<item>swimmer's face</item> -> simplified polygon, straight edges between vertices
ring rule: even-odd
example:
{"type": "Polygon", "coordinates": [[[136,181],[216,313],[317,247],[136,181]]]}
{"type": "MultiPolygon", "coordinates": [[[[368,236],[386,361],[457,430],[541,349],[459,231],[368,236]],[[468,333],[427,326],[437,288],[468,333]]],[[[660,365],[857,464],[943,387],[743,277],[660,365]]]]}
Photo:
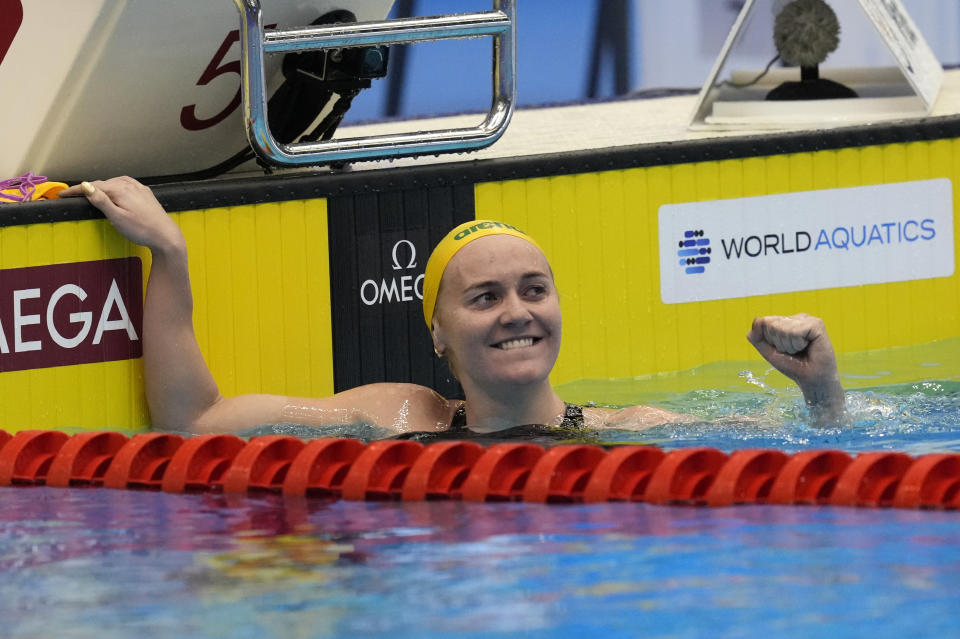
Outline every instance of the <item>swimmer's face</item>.
{"type": "Polygon", "coordinates": [[[504,235],[494,235],[475,240],[459,251],[449,263],[444,273],[438,295],[433,331],[435,347],[449,359],[452,368],[465,388],[478,384],[484,387],[503,385],[527,385],[546,381],[559,353],[561,334],[561,316],[558,297],[550,267],[543,253],[535,246],[520,238],[504,235]]]}

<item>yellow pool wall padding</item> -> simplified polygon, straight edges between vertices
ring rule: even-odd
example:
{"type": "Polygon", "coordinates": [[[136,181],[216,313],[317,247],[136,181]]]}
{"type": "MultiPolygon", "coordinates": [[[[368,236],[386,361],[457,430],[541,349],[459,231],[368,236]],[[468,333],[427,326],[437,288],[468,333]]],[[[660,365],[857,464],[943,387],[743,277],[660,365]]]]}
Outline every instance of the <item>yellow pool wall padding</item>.
{"type": "MultiPolygon", "coordinates": [[[[0,426],[10,434],[23,429],[69,427],[103,428],[106,424],[126,428],[141,428],[148,423],[146,404],[143,395],[142,362],[138,359],[7,372],[0,374],[0,426]]],[[[143,258],[145,251],[131,245],[114,231],[105,220],[0,227],[0,269],[5,269],[136,256],[143,258]]]]}
{"type": "MultiPolygon", "coordinates": [[[[175,213],[171,215],[183,230],[189,249],[191,282],[195,298],[194,321],[198,341],[223,395],[262,392],[321,397],[333,393],[333,380],[326,200],[318,199],[175,213]]],[[[143,359],[138,359],[0,373],[0,427],[10,433],[33,428],[146,430],[149,426],[149,416],[143,392],[143,359]]],[[[0,228],[0,267],[4,269],[134,256],[142,258],[146,283],[150,266],[149,252],[124,240],[104,219],[0,228]]]]}

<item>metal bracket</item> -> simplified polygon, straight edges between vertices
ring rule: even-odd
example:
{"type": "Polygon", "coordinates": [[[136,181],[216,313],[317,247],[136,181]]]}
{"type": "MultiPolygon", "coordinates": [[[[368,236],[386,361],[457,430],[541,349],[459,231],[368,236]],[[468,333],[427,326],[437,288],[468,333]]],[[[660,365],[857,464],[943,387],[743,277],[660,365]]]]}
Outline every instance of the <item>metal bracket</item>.
{"type": "Polygon", "coordinates": [[[260,0],[233,0],[240,15],[242,106],[248,140],[258,156],[266,162],[278,166],[316,165],[337,162],[475,150],[491,145],[504,133],[512,115],[516,90],[516,17],[515,0],[493,0],[493,10],[489,12],[293,28],[282,30],[264,30],[260,0]],[[416,42],[479,36],[493,36],[493,97],[491,107],[484,121],[475,128],[438,130],[287,144],[278,143],[268,127],[264,55],[271,53],[416,42]]]}

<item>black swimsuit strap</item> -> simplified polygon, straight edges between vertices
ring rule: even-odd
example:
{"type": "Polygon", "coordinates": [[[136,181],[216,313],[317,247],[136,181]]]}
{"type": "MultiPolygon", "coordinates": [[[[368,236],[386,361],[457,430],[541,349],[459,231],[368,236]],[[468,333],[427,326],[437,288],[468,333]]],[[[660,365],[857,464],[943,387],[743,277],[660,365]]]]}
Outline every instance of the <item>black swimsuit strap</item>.
{"type": "Polygon", "coordinates": [[[452,417],[449,430],[451,431],[456,430],[462,430],[466,429],[466,417],[465,402],[461,402],[459,406],[452,417]]]}
{"type": "MultiPolygon", "coordinates": [[[[581,406],[574,404],[566,403],[563,419],[558,427],[568,429],[584,429],[584,420],[581,406]]],[[[463,401],[455,412],[451,420],[450,431],[467,429],[466,418],[466,405],[463,401]]]]}

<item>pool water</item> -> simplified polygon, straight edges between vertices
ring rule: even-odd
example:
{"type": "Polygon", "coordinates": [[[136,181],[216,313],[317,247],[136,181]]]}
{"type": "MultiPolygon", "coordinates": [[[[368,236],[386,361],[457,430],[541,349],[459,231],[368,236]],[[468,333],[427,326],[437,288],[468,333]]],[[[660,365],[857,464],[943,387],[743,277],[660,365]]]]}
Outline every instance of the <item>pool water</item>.
{"type": "Polygon", "coordinates": [[[411,504],[303,501],[270,496],[230,498],[216,495],[179,495],[98,489],[6,488],[0,534],[0,614],[3,637],[463,637],[738,637],[764,635],[783,637],[869,637],[956,636],[960,595],[960,517],[957,512],[757,506],[712,509],[626,504],[563,506],[429,502],[411,504]]]}
{"type": "MultiPolygon", "coordinates": [[[[169,494],[127,490],[0,487],[0,637],[181,637],[706,637],[869,637],[960,636],[960,511],[761,506],[705,508],[626,503],[586,505],[488,504],[450,502],[374,503],[293,499],[272,495],[169,494]]],[[[799,393],[767,370],[727,364],[638,380],[582,380],[558,389],[567,401],[617,406],[648,402],[698,417],[696,423],[637,432],[607,431],[591,434],[592,441],[650,443],[669,449],[705,445],[729,452],[749,447],[793,451],[832,448],[848,451],[895,450],[915,455],[960,451],[960,375],[960,341],[909,354],[919,368],[875,354],[842,362],[849,420],[840,428],[810,426],[799,393]]],[[[342,435],[371,439],[385,434],[361,423],[316,430],[288,424],[262,427],[249,434],[280,433],[309,437],[342,435]]]]}
{"type": "Polygon", "coordinates": [[[824,427],[812,425],[799,393],[764,394],[723,391],[693,391],[659,403],[671,409],[683,409],[703,417],[703,421],[694,424],[654,428],[631,436],[623,433],[605,435],[605,439],[633,439],[669,448],[708,446],[729,451],[745,448],[774,448],[788,453],[813,449],[840,449],[851,453],[879,450],[897,451],[915,455],[939,452],[960,452],[960,382],[928,381],[860,391],[847,391],[847,419],[842,426],[824,427]]]}
{"type": "Polygon", "coordinates": [[[696,424],[655,428],[638,433],[625,432],[601,433],[600,440],[650,443],[669,448],[708,446],[728,451],[746,448],[775,448],[789,453],[801,450],[835,448],[852,453],[875,450],[891,450],[916,455],[938,452],[960,452],[960,338],[909,347],[887,349],[838,356],[838,366],[846,393],[847,419],[840,427],[828,428],[813,426],[797,386],[760,361],[713,363],[686,371],[627,379],[580,380],[557,387],[566,401],[615,407],[649,403],[702,419],[696,424]]]}

